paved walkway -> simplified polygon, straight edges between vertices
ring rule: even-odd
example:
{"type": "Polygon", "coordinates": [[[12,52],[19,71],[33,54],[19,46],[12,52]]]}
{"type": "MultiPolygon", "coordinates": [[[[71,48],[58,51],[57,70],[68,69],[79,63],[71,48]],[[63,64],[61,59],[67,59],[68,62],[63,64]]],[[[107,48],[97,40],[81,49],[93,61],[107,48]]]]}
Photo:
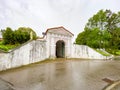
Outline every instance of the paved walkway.
{"type": "MultiPolygon", "coordinates": [[[[16,90],[101,90],[109,84],[109,83],[102,80],[105,78],[107,78],[114,81],[119,80],[120,80],[120,62],[118,61],[104,61],[96,60],[90,61],[84,60],[86,61],[76,60],[70,60],[62,61],[58,60],[58,61],[46,63],[30,65],[31,66],[16,69],[5,72],[0,73],[0,78],[1,78],[8,82],[12,84],[15,89],[16,90]]],[[[6,87],[1,87],[5,83],[1,84],[0,83],[0,90],[10,90],[8,89],[3,89],[6,87]]]]}

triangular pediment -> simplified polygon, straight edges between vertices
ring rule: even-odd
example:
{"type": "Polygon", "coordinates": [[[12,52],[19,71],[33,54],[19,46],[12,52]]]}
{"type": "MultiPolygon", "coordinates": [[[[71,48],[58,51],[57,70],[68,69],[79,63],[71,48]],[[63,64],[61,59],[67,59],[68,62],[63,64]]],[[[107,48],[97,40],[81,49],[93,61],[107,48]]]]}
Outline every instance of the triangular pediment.
{"type": "Polygon", "coordinates": [[[73,36],[73,34],[69,31],[63,27],[54,27],[56,28],[51,28],[47,29],[46,34],[48,33],[52,33],[57,34],[69,36],[73,36]]]}

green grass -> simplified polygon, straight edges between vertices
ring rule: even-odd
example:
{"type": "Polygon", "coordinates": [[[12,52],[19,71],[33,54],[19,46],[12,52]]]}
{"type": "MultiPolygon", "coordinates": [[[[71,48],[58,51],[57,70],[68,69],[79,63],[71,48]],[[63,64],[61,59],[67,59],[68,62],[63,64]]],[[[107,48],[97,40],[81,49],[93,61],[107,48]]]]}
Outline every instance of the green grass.
{"type": "Polygon", "coordinates": [[[8,51],[18,46],[18,44],[15,45],[11,45],[7,44],[9,45],[4,45],[2,41],[0,41],[0,50],[4,51],[8,51]]]}
{"type": "Polygon", "coordinates": [[[95,49],[97,52],[105,56],[110,56],[111,54],[105,52],[99,49],[95,49]]]}
{"type": "Polygon", "coordinates": [[[116,55],[120,55],[120,50],[118,50],[117,52],[116,50],[116,55]]]}
{"type": "Polygon", "coordinates": [[[116,56],[120,56],[120,50],[116,50],[108,49],[107,51],[112,54],[116,56]]]}

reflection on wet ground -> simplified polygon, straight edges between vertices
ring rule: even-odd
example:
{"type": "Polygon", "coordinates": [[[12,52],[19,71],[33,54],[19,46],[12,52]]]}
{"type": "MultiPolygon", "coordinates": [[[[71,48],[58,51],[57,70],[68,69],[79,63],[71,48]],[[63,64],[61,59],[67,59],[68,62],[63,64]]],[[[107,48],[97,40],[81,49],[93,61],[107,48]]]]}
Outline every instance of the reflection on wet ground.
{"type": "Polygon", "coordinates": [[[15,89],[18,90],[102,90],[106,85],[107,87],[108,83],[102,80],[105,78],[108,78],[112,80],[119,80],[120,78],[120,62],[118,61],[105,61],[95,60],[91,61],[89,60],[82,61],[84,60],[68,60],[62,61],[58,60],[56,63],[56,61],[51,63],[52,62],[47,63],[37,64],[32,65],[28,67],[20,68],[12,70],[5,72],[0,73],[0,78],[1,78],[8,82],[12,83],[15,89]]]}

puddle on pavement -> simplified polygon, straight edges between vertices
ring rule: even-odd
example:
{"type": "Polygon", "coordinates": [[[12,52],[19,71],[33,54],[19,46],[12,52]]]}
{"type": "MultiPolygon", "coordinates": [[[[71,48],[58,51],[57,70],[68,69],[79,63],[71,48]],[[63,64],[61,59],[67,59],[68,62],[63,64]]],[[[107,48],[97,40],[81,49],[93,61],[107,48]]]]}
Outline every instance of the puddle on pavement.
{"type": "Polygon", "coordinates": [[[120,64],[119,62],[115,62],[97,61],[84,61],[78,60],[74,62],[74,60],[70,61],[67,60],[62,62],[58,61],[54,63],[37,64],[28,67],[22,68],[20,68],[13,70],[1,73],[0,72],[0,77],[5,80],[13,84],[15,89],[18,90],[101,90],[108,84],[102,80],[102,79],[106,77],[114,79],[118,79],[120,74],[120,70],[119,68],[120,64]]]}

